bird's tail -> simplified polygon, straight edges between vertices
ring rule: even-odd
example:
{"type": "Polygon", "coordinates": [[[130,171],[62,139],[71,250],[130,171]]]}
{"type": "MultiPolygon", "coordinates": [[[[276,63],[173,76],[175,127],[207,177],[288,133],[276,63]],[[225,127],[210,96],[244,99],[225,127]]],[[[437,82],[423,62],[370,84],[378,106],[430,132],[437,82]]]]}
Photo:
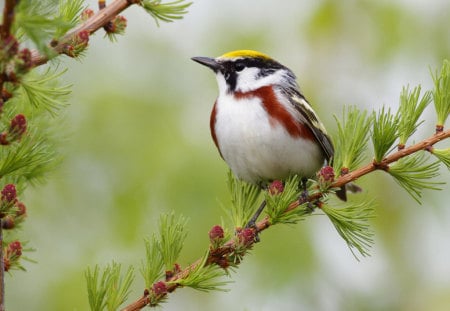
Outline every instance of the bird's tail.
{"type": "Polygon", "coordinates": [[[362,191],[362,188],[353,183],[350,183],[343,185],[340,189],[335,192],[338,198],[342,200],[343,201],[347,201],[347,191],[353,193],[358,193],[362,191]]]}

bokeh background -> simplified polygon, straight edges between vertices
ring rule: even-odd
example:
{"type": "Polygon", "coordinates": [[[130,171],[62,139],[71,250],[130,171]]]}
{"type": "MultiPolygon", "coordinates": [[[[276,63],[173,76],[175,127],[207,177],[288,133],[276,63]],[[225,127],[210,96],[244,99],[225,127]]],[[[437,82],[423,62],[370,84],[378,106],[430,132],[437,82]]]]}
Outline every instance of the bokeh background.
{"type": "MultiPolygon", "coordinates": [[[[23,198],[30,214],[21,234],[37,250],[30,255],[38,264],[26,264],[27,273],[14,272],[13,277],[7,277],[7,310],[88,310],[84,272],[87,267],[97,264],[104,266],[112,261],[136,267],[136,278],[130,299],[138,298],[145,287],[137,270],[144,255],[144,239],[153,233],[160,213],[172,210],[189,218],[189,233],[180,262],[183,266],[198,258],[208,244],[207,231],[226,216],[220,206],[229,204],[226,183],[227,168],[217,153],[209,134],[209,114],[218,90],[213,74],[190,60],[191,56],[217,56],[234,49],[255,49],[267,53],[294,70],[304,93],[332,134],[336,130],[333,114],[340,116],[345,105],[356,105],[362,108],[376,109],[384,105],[396,107],[402,86],[421,84],[425,90],[433,86],[429,71],[440,67],[444,58],[450,59],[450,2],[445,0],[374,1],[295,1],[241,0],[218,1],[196,0],[183,20],[158,26],[140,7],[132,7],[124,13],[129,25],[125,36],[112,43],[105,39],[101,31],[91,38],[89,51],[81,61],[65,58],[62,65],[70,67],[63,80],[73,85],[73,94],[61,122],[62,141],[59,148],[64,160],[43,185],[28,189],[23,198]]],[[[296,226],[275,227],[262,234],[262,240],[232,276],[229,292],[199,293],[189,289],[178,289],[164,306],[166,310],[450,310],[450,195],[448,183],[441,191],[425,191],[422,205],[417,204],[387,174],[375,173],[358,181],[365,189],[363,196],[375,199],[378,217],[371,223],[375,233],[375,244],[369,257],[356,261],[325,216],[312,217],[296,226]]],[[[435,119],[431,105],[426,111],[424,124],[414,137],[416,141],[431,134],[434,129],[435,119]]],[[[450,182],[449,171],[443,168],[440,180],[450,182]]],[[[88,1],[93,9],[96,1],[88,1]]]]}

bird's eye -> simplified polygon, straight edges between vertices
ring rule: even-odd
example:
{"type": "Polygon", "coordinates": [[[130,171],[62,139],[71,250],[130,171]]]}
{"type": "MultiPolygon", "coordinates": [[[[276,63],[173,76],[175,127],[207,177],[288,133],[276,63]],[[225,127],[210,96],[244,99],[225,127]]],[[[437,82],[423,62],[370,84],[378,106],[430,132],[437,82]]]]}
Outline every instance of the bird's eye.
{"type": "Polygon", "coordinates": [[[245,68],[245,64],[244,64],[240,62],[239,62],[235,64],[235,71],[239,72],[243,70],[245,68]]]}

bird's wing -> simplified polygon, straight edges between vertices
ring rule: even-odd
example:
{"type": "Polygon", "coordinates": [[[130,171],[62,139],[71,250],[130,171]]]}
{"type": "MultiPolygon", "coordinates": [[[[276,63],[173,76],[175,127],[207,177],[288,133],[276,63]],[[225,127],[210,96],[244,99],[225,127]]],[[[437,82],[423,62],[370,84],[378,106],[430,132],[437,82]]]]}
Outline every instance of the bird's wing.
{"type": "Polygon", "coordinates": [[[334,148],[331,139],[328,135],[323,125],[305,98],[297,89],[293,88],[289,88],[288,92],[288,96],[290,101],[299,113],[300,120],[309,127],[316,139],[320,144],[328,162],[329,163],[334,154],[334,148]]]}

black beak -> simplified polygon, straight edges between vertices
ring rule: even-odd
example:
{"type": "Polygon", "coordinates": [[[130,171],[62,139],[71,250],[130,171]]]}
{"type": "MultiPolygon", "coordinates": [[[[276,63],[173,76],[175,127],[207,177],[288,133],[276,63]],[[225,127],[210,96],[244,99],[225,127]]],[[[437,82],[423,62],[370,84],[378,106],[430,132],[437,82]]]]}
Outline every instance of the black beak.
{"type": "Polygon", "coordinates": [[[213,58],[205,57],[192,57],[191,59],[194,61],[199,63],[210,68],[211,69],[215,72],[216,72],[222,68],[222,64],[221,64],[213,58]]]}

